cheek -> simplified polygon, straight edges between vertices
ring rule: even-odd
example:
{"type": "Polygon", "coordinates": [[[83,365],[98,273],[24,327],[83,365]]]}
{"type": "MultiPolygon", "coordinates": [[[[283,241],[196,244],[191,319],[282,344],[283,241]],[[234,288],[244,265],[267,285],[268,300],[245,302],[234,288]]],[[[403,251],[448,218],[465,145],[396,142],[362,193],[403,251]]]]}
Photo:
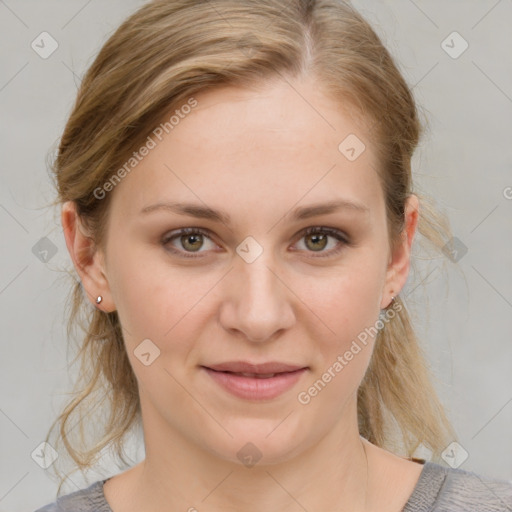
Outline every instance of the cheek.
{"type": "Polygon", "coordinates": [[[348,266],[321,278],[311,279],[311,285],[304,289],[305,302],[310,308],[310,316],[317,315],[318,324],[324,323],[324,332],[330,332],[336,341],[335,345],[339,348],[350,339],[358,334],[361,330],[375,322],[380,312],[380,301],[382,286],[382,274],[379,268],[370,265],[348,266]]]}
{"type": "Polygon", "coordinates": [[[312,341],[311,347],[316,355],[314,373],[304,387],[300,390],[303,394],[298,397],[300,404],[308,403],[308,414],[325,414],[326,404],[330,404],[329,409],[333,420],[339,415],[347,399],[356,392],[366,372],[373,350],[380,310],[380,299],[382,283],[382,273],[379,266],[370,259],[361,258],[352,265],[346,266],[329,279],[314,280],[315,286],[310,286],[307,290],[309,301],[305,301],[312,311],[307,310],[307,317],[311,319],[309,336],[312,341]]]}
{"type": "Polygon", "coordinates": [[[314,372],[311,377],[299,391],[296,399],[305,408],[304,412],[312,417],[322,416],[327,424],[342,416],[342,411],[349,399],[355,395],[366,372],[373,351],[379,312],[380,289],[376,286],[377,280],[376,274],[368,271],[364,275],[355,273],[339,279],[334,279],[322,286],[316,286],[310,296],[312,301],[309,305],[315,314],[309,312],[312,324],[310,335],[312,342],[312,348],[317,357],[314,372]]]}
{"type": "Polygon", "coordinates": [[[112,292],[127,344],[133,348],[144,339],[148,338],[163,350],[173,344],[172,351],[180,348],[173,346],[181,340],[185,340],[193,334],[194,329],[199,329],[200,318],[204,315],[204,306],[208,293],[215,285],[219,278],[210,272],[199,273],[191,268],[179,268],[168,263],[162,255],[154,255],[155,251],[133,251],[129,253],[120,249],[116,254],[112,254],[112,271],[109,275],[112,292]]]}

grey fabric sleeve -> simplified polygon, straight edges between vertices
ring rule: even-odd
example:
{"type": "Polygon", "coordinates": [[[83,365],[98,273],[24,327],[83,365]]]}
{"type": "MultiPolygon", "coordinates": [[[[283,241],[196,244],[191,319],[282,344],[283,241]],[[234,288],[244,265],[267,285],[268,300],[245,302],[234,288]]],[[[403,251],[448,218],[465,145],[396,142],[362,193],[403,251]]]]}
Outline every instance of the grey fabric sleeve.
{"type": "Polygon", "coordinates": [[[56,501],[45,506],[34,512],[113,512],[105,499],[103,491],[103,484],[105,480],[100,480],[95,482],[88,487],[60,497],[56,501]]]}
{"type": "Polygon", "coordinates": [[[420,479],[402,512],[512,512],[512,481],[490,479],[465,470],[448,468],[432,462],[427,462],[420,479]]]}

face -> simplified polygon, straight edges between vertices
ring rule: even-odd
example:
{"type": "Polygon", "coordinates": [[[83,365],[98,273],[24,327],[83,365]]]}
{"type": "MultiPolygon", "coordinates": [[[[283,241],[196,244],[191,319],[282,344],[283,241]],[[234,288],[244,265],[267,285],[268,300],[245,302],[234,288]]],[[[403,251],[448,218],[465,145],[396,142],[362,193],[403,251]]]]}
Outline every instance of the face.
{"type": "Polygon", "coordinates": [[[355,395],[368,365],[374,341],[371,335],[350,360],[343,357],[362,333],[376,324],[380,311],[399,290],[388,293],[390,257],[383,192],[376,171],[377,163],[365,134],[336,102],[321,93],[313,82],[270,82],[258,91],[226,88],[195,95],[198,104],[113,190],[105,247],[104,272],[109,288],[106,293],[120,316],[128,354],[139,385],[146,439],[151,436],[180,438],[224,459],[240,463],[240,451],[249,441],[257,447],[265,462],[273,463],[293,457],[332,432],[357,429],[355,395]],[[365,150],[352,162],[339,149],[340,143],[352,133],[367,145],[365,150]],[[213,371],[212,366],[240,361],[255,364],[276,363],[294,367],[226,367],[213,371]],[[228,370],[237,373],[260,373],[259,377],[228,374],[228,370]],[[320,379],[325,384],[307,392],[320,379]],[[339,206],[328,211],[325,207],[339,201],[339,206]],[[191,205],[179,211],[172,204],[191,205]]]}

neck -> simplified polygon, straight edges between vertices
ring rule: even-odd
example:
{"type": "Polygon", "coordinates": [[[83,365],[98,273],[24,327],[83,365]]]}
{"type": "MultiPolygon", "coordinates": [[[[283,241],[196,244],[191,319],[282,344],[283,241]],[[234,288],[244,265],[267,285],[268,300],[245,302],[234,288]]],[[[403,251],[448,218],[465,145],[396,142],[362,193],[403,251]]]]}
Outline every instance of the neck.
{"type": "MultiPolygon", "coordinates": [[[[365,445],[357,429],[348,426],[357,426],[357,421],[341,422],[310,446],[296,448],[297,454],[287,454],[280,462],[264,465],[259,464],[249,467],[218,457],[174,430],[170,431],[163,421],[159,424],[157,417],[146,417],[146,425],[152,425],[152,431],[145,430],[146,444],[146,459],[138,465],[130,499],[134,510],[186,510],[191,512],[204,510],[229,512],[233,511],[259,512],[263,509],[278,510],[285,512],[299,510],[326,510],[365,512],[368,493],[368,463],[365,445]]],[[[351,420],[355,420],[357,412],[354,404],[351,420]]]]}

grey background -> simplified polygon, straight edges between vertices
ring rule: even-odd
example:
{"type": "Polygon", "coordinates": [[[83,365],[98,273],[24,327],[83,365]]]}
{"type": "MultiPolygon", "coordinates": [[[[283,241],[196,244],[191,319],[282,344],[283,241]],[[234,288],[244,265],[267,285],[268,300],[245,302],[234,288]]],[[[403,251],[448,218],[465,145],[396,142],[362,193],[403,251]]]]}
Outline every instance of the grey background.
{"type": "MultiPolygon", "coordinates": [[[[353,3],[367,17],[397,59],[430,125],[413,160],[416,189],[434,196],[450,218],[454,234],[468,250],[456,264],[446,257],[427,258],[415,245],[415,256],[420,258],[402,294],[411,305],[424,348],[436,378],[435,385],[469,456],[460,468],[498,478],[512,479],[512,272],[512,199],[512,165],[512,62],[509,51],[512,46],[512,2],[508,0],[393,0],[382,1],[358,0],[353,3]],[[455,60],[440,45],[455,30],[469,43],[469,48],[455,60]]],[[[2,345],[0,415],[0,512],[33,510],[55,499],[56,485],[30,455],[46,436],[48,427],[65,400],[71,382],[66,369],[65,302],[67,291],[63,272],[70,264],[59,222],[59,210],[46,207],[55,197],[46,164],[47,153],[57,142],[71,108],[81,76],[109,34],[143,2],[132,0],[43,0],[0,0],[1,73],[0,78],[1,135],[0,208],[1,241],[0,298],[2,345]],[[48,59],[42,59],[30,46],[41,31],[48,31],[60,45],[48,59]],[[41,261],[41,250],[46,248],[48,261],[41,261]]],[[[90,476],[89,481],[119,472],[106,464],[103,472],[90,476]]],[[[67,492],[86,486],[77,474],[67,492]]],[[[134,462],[141,452],[133,453],[134,462]]]]}

